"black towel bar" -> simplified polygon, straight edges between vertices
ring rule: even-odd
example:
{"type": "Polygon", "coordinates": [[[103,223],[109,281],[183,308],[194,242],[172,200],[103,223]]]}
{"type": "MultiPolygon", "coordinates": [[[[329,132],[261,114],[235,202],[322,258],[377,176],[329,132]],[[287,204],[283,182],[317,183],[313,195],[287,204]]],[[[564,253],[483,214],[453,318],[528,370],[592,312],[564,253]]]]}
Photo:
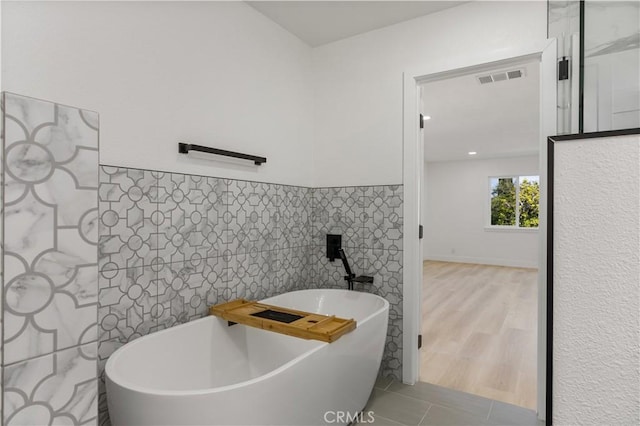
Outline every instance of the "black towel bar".
{"type": "Polygon", "coordinates": [[[187,154],[191,151],[195,151],[224,156],[236,158],[253,161],[255,165],[260,165],[266,163],[267,159],[264,157],[256,156],[230,151],[198,145],[183,143],[178,143],[178,152],[182,154],[187,154]]]}

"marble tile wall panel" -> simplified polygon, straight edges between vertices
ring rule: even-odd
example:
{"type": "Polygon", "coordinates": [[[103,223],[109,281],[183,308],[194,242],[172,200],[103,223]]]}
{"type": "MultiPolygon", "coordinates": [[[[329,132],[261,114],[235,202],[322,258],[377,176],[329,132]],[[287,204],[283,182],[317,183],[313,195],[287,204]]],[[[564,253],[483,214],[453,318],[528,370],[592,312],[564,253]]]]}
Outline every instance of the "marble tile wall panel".
{"type": "Polygon", "coordinates": [[[157,304],[158,292],[158,280],[156,271],[151,266],[120,269],[102,270],[99,277],[100,286],[98,319],[99,323],[99,341],[117,339],[124,343],[146,334],[157,328],[157,311],[152,312],[152,308],[157,304]]]}
{"type": "Polygon", "coordinates": [[[313,282],[315,278],[314,269],[312,265],[312,192],[311,188],[288,186],[281,186],[279,193],[279,219],[281,232],[278,244],[278,263],[275,268],[276,272],[275,287],[272,291],[273,295],[301,289],[314,288],[313,282]]]}
{"type": "Polygon", "coordinates": [[[99,321],[100,424],[109,424],[104,383],[104,366],[111,353],[124,344],[143,335],[199,318],[207,314],[207,306],[240,297],[260,299],[296,289],[310,287],[311,189],[307,188],[106,166],[102,166],[100,174],[100,236],[99,321]]]}
{"type": "Polygon", "coordinates": [[[316,279],[313,258],[314,249],[310,246],[304,246],[293,248],[286,248],[278,251],[279,261],[278,275],[276,293],[278,294],[298,290],[316,288],[314,284],[316,279]]]}
{"type": "Polygon", "coordinates": [[[3,97],[3,205],[3,324],[3,366],[4,378],[3,417],[6,424],[19,424],[46,417],[73,424],[95,419],[97,399],[93,388],[97,388],[95,347],[97,338],[98,260],[98,115],[93,112],[4,92],[3,97]],[[58,387],[68,387],[68,392],[60,393],[58,387]]]}
{"type": "Polygon", "coordinates": [[[386,377],[393,377],[401,381],[402,371],[402,321],[403,291],[402,287],[403,209],[403,185],[387,185],[363,187],[326,188],[313,188],[312,225],[312,248],[311,259],[312,277],[309,281],[315,288],[348,288],[344,278],[345,272],[341,262],[337,260],[330,262],[326,255],[326,233],[342,234],[343,247],[355,274],[374,276],[373,285],[356,284],[356,290],[374,293],[387,299],[390,303],[389,324],[384,356],[380,374],[386,377]]]}
{"type": "Polygon", "coordinates": [[[207,300],[218,300],[211,293],[226,285],[227,268],[221,257],[226,246],[222,239],[227,225],[223,222],[224,196],[227,184],[222,179],[154,171],[102,166],[100,188],[100,237],[101,245],[100,258],[99,303],[100,341],[110,341],[117,338],[121,344],[151,332],[205,315],[207,300]]]}
{"type": "MultiPolygon", "coordinates": [[[[640,46],[640,3],[636,1],[617,2],[587,1],[585,5],[585,21],[584,26],[585,54],[586,58],[604,55],[608,55],[629,50],[638,50],[640,46]]],[[[625,86],[629,86],[629,82],[625,86]]]]}
{"type": "Polygon", "coordinates": [[[221,179],[172,173],[160,173],[158,177],[158,255],[165,263],[182,262],[191,260],[196,261],[204,258],[221,256],[226,245],[223,241],[223,235],[226,229],[223,217],[225,205],[224,198],[227,184],[221,179]]]}
{"type": "Polygon", "coordinates": [[[312,243],[315,247],[326,247],[326,234],[342,234],[342,246],[346,248],[361,248],[364,243],[364,223],[363,219],[364,209],[364,187],[331,187],[329,188],[313,188],[312,193],[313,198],[312,217],[312,224],[313,228],[312,243]]]}
{"type": "Polygon", "coordinates": [[[278,208],[280,195],[282,187],[277,185],[255,182],[232,180],[227,180],[227,189],[225,195],[225,201],[227,209],[225,213],[225,222],[227,226],[225,242],[228,250],[235,254],[244,254],[253,250],[262,252],[277,249],[281,235],[281,213],[278,208]]]}
{"type": "Polygon", "coordinates": [[[285,186],[279,187],[279,209],[280,213],[279,220],[280,222],[278,227],[281,231],[278,247],[280,249],[288,249],[302,247],[307,247],[311,244],[312,232],[311,222],[312,216],[312,189],[303,187],[285,186]]]}
{"type": "Polygon", "coordinates": [[[98,361],[98,424],[101,426],[110,426],[111,424],[108,411],[105,377],[105,369],[106,363],[110,355],[123,345],[120,339],[116,338],[115,339],[102,341],[99,342],[97,355],[98,361]]]}
{"type": "Polygon", "coordinates": [[[100,174],[100,242],[99,307],[99,408],[101,425],[109,423],[104,382],[104,367],[110,354],[124,344],[146,334],[205,316],[208,305],[218,303],[226,285],[227,268],[222,259],[224,245],[222,238],[226,226],[222,220],[223,196],[226,186],[224,180],[198,176],[106,166],[102,166],[100,174]]]}
{"type": "MultiPolygon", "coordinates": [[[[579,33],[580,29],[579,14],[580,8],[580,4],[579,0],[550,0],[548,3],[548,37],[561,38],[575,33],[579,33]]],[[[561,45],[558,50],[562,50],[563,46],[561,45]]],[[[565,52],[558,52],[562,55],[565,52]]]]}
{"type": "Polygon", "coordinates": [[[3,425],[38,425],[61,424],[67,425],[96,424],[98,384],[96,373],[97,343],[93,342],[9,365],[4,368],[3,425]]]}
{"type": "Polygon", "coordinates": [[[230,262],[230,269],[231,273],[228,286],[231,291],[230,295],[231,299],[242,298],[253,300],[260,300],[277,294],[277,289],[282,287],[279,282],[280,277],[281,261],[277,250],[259,251],[254,247],[249,252],[243,252],[232,255],[230,262]]]}
{"type": "Polygon", "coordinates": [[[203,317],[208,314],[208,306],[230,300],[227,293],[225,298],[225,290],[227,286],[227,264],[221,256],[190,261],[167,263],[158,271],[158,294],[156,312],[158,323],[158,328],[162,329],[203,317]]]}
{"type": "Polygon", "coordinates": [[[365,252],[364,270],[366,274],[374,277],[374,283],[360,290],[370,292],[385,298],[389,303],[389,321],[383,361],[380,372],[382,376],[395,378],[401,381],[402,369],[402,332],[403,310],[403,260],[402,251],[394,249],[387,250],[376,248],[372,249],[368,248],[365,252]]]}
{"type": "Polygon", "coordinates": [[[363,269],[367,275],[374,276],[374,283],[366,287],[372,293],[383,297],[389,301],[390,305],[389,319],[399,319],[403,317],[403,260],[402,251],[396,250],[370,249],[368,248],[364,250],[364,264],[363,269]]]}
{"type": "Polygon", "coordinates": [[[403,199],[402,186],[396,185],[394,186],[373,186],[364,188],[364,206],[363,225],[364,247],[371,248],[398,251],[403,249],[403,199]]]}
{"type": "Polygon", "coordinates": [[[157,179],[151,171],[102,166],[100,170],[99,202],[100,218],[99,253],[99,266],[102,271],[132,267],[141,267],[150,265],[156,256],[157,240],[157,225],[160,220],[157,213],[157,179]]]}
{"type": "Polygon", "coordinates": [[[608,2],[586,1],[584,9],[584,69],[583,90],[584,132],[636,128],[640,126],[640,1],[622,2],[608,2]]]}
{"type": "MultiPolygon", "coordinates": [[[[4,109],[4,96],[0,93],[0,220],[3,220],[4,216],[4,198],[3,194],[4,190],[4,148],[5,144],[4,139],[4,122],[5,118],[4,109]]],[[[2,355],[3,343],[3,328],[2,324],[3,318],[3,295],[4,291],[0,291],[0,419],[1,417],[2,410],[3,374],[3,359],[2,355]]],[[[3,223],[0,223],[0,259],[3,257],[3,248],[4,242],[2,233],[3,227],[3,223]]],[[[4,283],[2,267],[3,262],[0,260],[0,283],[4,283]]]]}
{"type": "Polygon", "coordinates": [[[98,407],[100,422],[108,422],[104,376],[104,367],[108,358],[115,349],[158,328],[157,308],[158,286],[158,238],[158,226],[162,221],[158,212],[158,173],[147,170],[101,166],[99,173],[99,256],[98,333],[99,341],[98,352],[99,398],[98,407]]]}
{"type": "Polygon", "coordinates": [[[299,280],[310,280],[308,264],[311,235],[311,190],[306,188],[114,167],[101,166],[100,179],[100,341],[119,338],[122,343],[149,332],[193,319],[205,314],[207,304],[236,297],[259,298],[310,285],[299,280]],[[284,261],[286,268],[280,269],[284,261]]]}
{"type": "Polygon", "coordinates": [[[375,286],[366,289],[387,298],[392,304],[391,317],[396,323],[390,323],[382,373],[400,377],[402,302],[402,186],[327,188],[316,189],[103,166],[101,173],[101,240],[106,243],[101,251],[100,296],[100,424],[109,424],[102,371],[109,355],[120,346],[142,335],[202,317],[209,305],[237,298],[260,299],[303,288],[346,288],[342,263],[328,261],[324,255],[325,235],[329,231],[345,235],[345,248],[356,272],[375,274],[375,286]],[[133,237],[136,244],[131,247],[127,242],[133,237]]]}
{"type": "Polygon", "coordinates": [[[13,423],[50,416],[76,423],[89,421],[97,403],[101,414],[100,423],[108,423],[103,380],[88,377],[86,364],[97,360],[101,374],[109,355],[121,345],[143,335],[206,315],[207,306],[237,297],[262,298],[302,288],[327,287],[344,288],[342,266],[323,257],[325,233],[343,233],[344,244],[355,270],[376,275],[376,283],[369,290],[390,299],[392,310],[382,372],[396,373],[401,357],[401,223],[401,187],[305,188],[104,166],[97,172],[97,116],[92,113],[8,94],[6,154],[9,166],[5,173],[6,224],[11,230],[5,241],[5,356],[7,384],[5,419],[13,423]],[[59,379],[84,391],[64,402],[47,392],[51,383],[38,384],[31,371],[44,371],[46,365],[56,378],[65,370],[73,379],[59,379]],[[18,238],[18,232],[30,230],[27,238],[18,238]],[[95,400],[96,386],[101,387],[99,403],[95,400]]]}

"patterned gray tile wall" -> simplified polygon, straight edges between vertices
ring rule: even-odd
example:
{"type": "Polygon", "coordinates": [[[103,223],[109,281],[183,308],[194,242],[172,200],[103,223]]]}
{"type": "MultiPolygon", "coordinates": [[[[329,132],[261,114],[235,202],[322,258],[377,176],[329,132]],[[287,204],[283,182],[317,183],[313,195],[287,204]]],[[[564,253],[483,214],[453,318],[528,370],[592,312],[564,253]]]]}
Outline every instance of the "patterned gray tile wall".
{"type": "MultiPolygon", "coordinates": [[[[0,220],[3,221],[4,215],[4,166],[4,126],[4,95],[0,94],[0,167],[0,220]]],[[[3,327],[2,323],[3,317],[3,305],[4,296],[3,298],[4,288],[0,293],[0,419],[2,419],[3,381],[4,374],[3,349],[3,327]]],[[[0,226],[0,259],[3,258],[3,234],[2,236],[3,222],[0,226]]],[[[3,262],[0,260],[0,283],[4,283],[2,267],[3,262]]]]}
{"type": "Polygon", "coordinates": [[[403,262],[402,248],[403,228],[403,185],[388,185],[388,186],[319,188],[313,189],[312,227],[312,265],[315,277],[312,281],[313,285],[320,288],[346,288],[344,278],[345,272],[340,261],[330,262],[326,255],[326,233],[341,234],[343,239],[343,247],[355,273],[359,275],[372,275],[375,282],[371,285],[357,285],[356,290],[371,292],[387,299],[390,303],[390,313],[386,344],[380,374],[385,377],[393,377],[401,381],[402,373],[402,315],[403,292],[402,284],[403,262]]]}
{"type": "Polygon", "coordinates": [[[339,262],[328,262],[325,256],[325,233],[343,233],[346,249],[356,272],[375,275],[375,284],[369,288],[361,288],[387,298],[391,303],[390,323],[381,374],[400,378],[402,333],[402,186],[375,187],[321,188],[317,189],[103,166],[100,170],[99,313],[100,424],[109,424],[103,372],[108,357],[120,346],[140,336],[205,316],[209,305],[240,297],[259,299],[298,289],[322,287],[345,288],[343,267],[339,262]]]}
{"type": "MultiPolygon", "coordinates": [[[[386,297],[391,303],[390,323],[381,374],[401,377],[402,300],[402,186],[326,188],[315,189],[103,166],[96,177],[98,119],[95,113],[7,94],[3,118],[7,169],[3,172],[6,210],[4,252],[5,278],[3,320],[5,324],[3,366],[5,378],[4,419],[7,424],[55,422],[65,419],[78,424],[95,420],[97,386],[95,376],[96,358],[101,372],[109,355],[121,345],[148,333],[204,316],[208,305],[238,297],[258,299],[301,288],[326,287],[345,288],[342,266],[325,258],[325,233],[339,233],[356,272],[375,275],[374,286],[360,288],[386,297]],[[73,388],[63,402],[47,391],[60,381],[73,388]]],[[[101,380],[99,408],[102,423],[108,423],[104,385],[101,380]]]]}
{"type": "Polygon", "coordinates": [[[97,201],[98,179],[98,117],[96,113],[12,94],[4,93],[3,98],[3,188],[4,224],[3,254],[4,274],[3,303],[3,425],[38,424],[80,424],[95,422],[97,414],[96,352],[97,348],[97,272],[98,208],[97,201]]]}
{"type": "Polygon", "coordinates": [[[100,170],[99,317],[100,424],[109,424],[103,372],[107,359],[117,348],[137,337],[205,316],[209,305],[240,297],[259,299],[299,288],[298,284],[309,280],[311,190],[306,188],[114,167],[102,166],[100,170]]]}

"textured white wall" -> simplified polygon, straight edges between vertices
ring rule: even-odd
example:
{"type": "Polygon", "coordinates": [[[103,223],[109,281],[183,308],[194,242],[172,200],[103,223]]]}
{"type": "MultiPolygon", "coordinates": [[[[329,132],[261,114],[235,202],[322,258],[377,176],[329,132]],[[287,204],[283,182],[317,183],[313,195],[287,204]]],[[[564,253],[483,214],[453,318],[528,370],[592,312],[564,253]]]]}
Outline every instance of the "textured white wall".
{"type": "Polygon", "coordinates": [[[636,136],[561,142],[555,144],[554,284],[553,423],[557,425],[640,425],[640,149],[640,137],[636,136]]]}
{"type": "Polygon", "coordinates": [[[425,226],[424,259],[460,262],[538,268],[538,231],[502,231],[488,230],[484,227],[489,223],[488,210],[489,185],[488,180],[490,176],[513,175],[538,175],[538,156],[427,163],[425,178],[426,202],[423,220],[425,226]]]}
{"type": "Polygon", "coordinates": [[[453,64],[458,58],[474,58],[481,62],[490,54],[517,48],[546,39],[547,6],[545,1],[474,1],[456,7],[316,48],[313,52],[315,103],[314,159],[316,165],[315,184],[319,186],[370,185],[402,183],[403,72],[416,71],[429,65],[453,64]]]}
{"type": "Polygon", "coordinates": [[[3,2],[2,75],[4,90],[98,111],[101,116],[101,163],[106,164],[280,183],[306,185],[311,183],[311,61],[311,48],[251,7],[241,2],[56,2],[3,2]],[[197,158],[177,154],[177,144],[180,140],[268,157],[267,163],[259,168],[246,161],[225,162],[221,157],[204,156],[197,158]]]}

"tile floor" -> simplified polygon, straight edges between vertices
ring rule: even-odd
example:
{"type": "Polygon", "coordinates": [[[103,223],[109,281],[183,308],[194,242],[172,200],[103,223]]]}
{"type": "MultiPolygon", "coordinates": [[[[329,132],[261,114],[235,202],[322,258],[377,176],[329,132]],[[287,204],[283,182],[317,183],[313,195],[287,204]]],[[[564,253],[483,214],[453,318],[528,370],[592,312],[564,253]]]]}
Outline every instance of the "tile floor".
{"type": "MultiPolygon", "coordinates": [[[[532,410],[427,383],[420,382],[413,386],[406,385],[389,379],[379,379],[376,383],[374,390],[364,412],[372,411],[374,421],[367,423],[363,421],[358,425],[421,425],[498,426],[518,426],[522,425],[543,426],[544,422],[538,421],[536,413],[532,410]]],[[[369,420],[364,415],[363,420],[369,420]]]]}

